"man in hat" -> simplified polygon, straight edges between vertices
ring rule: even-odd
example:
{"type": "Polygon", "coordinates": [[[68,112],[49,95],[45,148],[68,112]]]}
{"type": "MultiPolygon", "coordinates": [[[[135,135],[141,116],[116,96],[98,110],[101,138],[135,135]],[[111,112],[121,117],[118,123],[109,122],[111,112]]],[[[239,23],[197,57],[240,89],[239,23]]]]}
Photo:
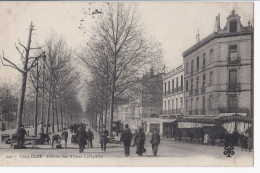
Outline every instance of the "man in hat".
{"type": "Polygon", "coordinates": [[[24,144],[24,140],[25,138],[26,132],[24,128],[24,125],[21,125],[17,132],[17,142],[21,149],[22,147],[23,149],[24,144]]]}
{"type": "Polygon", "coordinates": [[[133,136],[128,126],[128,124],[125,124],[125,129],[122,133],[122,136],[121,137],[124,144],[124,148],[125,154],[126,157],[130,156],[130,144],[133,137],[133,136]]]}
{"type": "Polygon", "coordinates": [[[89,129],[88,129],[87,133],[88,147],[91,146],[89,147],[93,148],[92,141],[94,138],[93,132],[89,129]]]}
{"type": "Polygon", "coordinates": [[[62,138],[65,142],[65,148],[67,148],[67,144],[68,134],[68,130],[67,132],[66,128],[64,128],[62,134],[61,133],[62,138]]]}
{"type": "Polygon", "coordinates": [[[102,125],[100,133],[100,142],[102,151],[106,151],[106,145],[108,140],[107,136],[108,138],[108,130],[105,129],[107,128],[103,125],[102,125]]]}
{"type": "Polygon", "coordinates": [[[79,149],[79,153],[83,153],[85,148],[87,138],[87,134],[85,129],[86,127],[83,123],[80,128],[77,130],[76,135],[78,141],[79,149]]]}
{"type": "Polygon", "coordinates": [[[153,155],[156,156],[157,156],[158,146],[160,143],[160,137],[159,132],[158,134],[156,127],[153,131],[150,143],[152,144],[153,155]]]}
{"type": "Polygon", "coordinates": [[[137,155],[142,156],[145,151],[144,144],[146,139],[145,134],[146,133],[144,133],[142,128],[140,128],[139,131],[135,137],[135,139],[137,147],[136,154],[139,154],[137,155]]]}

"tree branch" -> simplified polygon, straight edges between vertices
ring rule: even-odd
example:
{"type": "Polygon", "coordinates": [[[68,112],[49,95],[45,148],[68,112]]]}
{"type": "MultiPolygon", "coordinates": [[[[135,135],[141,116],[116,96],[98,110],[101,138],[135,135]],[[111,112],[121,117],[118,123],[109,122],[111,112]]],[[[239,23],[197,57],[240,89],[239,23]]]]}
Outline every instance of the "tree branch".
{"type": "Polygon", "coordinates": [[[4,66],[8,66],[19,71],[19,72],[23,73],[25,71],[21,70],[18,66],[17,68],[17,65],[12,62],[4,57],[4,51],[2,51],[3,53],[3,58],[2,56],[1,61],[3,65],[4,66]],[[4,64],[3,60],[9,63],[10,64],[4,64]]]}
{"type": "Polygon", "coordinates": [[[18,40],[20,46],[22,46],[27,52],[27,48],[21,43],[19,39],[18,40]]]}

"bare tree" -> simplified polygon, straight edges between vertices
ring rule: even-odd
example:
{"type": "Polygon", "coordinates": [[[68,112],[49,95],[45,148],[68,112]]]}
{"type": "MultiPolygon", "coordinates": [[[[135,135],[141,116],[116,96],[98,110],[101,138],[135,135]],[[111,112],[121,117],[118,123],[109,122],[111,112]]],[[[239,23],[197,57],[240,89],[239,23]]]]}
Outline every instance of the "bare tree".
{"type": "Polygon", "coordinates": [[[99,76],[103,75],[104,68],[108,68],[107,73],[110,82],[105,85],[110,94],[110,135],[112,135],[113,115],[114,112],[115,98],[126,91],[126,90],[137,82],[136,77],[142,75],[142,73],[160,61],[162,56],[162,52],[160,44],[149,39],[149,37],[145,35],[144,30],[135,6],[127,5],[120,3],[110,3],[104,11],[104,13],[101,13],[100,18],[93,27],[92,31],[94,39],[91,39],[87,49],[82,51],[78,56],[87,66],[88,69],[99,76]]]}
{"type": "Polygon", "coordinates": [[[4,66],[7,66],[12,68],[18,71],[22,74],[22,81],[21,92],[19,100],[18,114],[17,119],[17,123],[16,128],[18,129],[22,124],[22,119],[24,103],[26,87],[27,77],[27,73],[36,65],[36,61],[45,53],[42,53],[42,55],[35,57],[29,57],[30,51],[34,49],[41,49],[41,47],[33,48],[31,46],[32,38],[32,34],[35,29],[33,24],[32,21],[29,27],[29,34],[27,44],[27,46],[25,46],[18,40],[20,48],[21,47],[25,50],[21,51],[19,47],[16,44],[15,46],[21,57],[21,60],[23,64],[23,68],[19,68],[16,64],[12,62],[7,58],[5,56],[3,50],[3,56],[1,57],[1,61],[4,66]],[[31,62],[31,63],[29,62],[30,60],[31,62]],[[25,51],[25,56],[24,54],[25,51]]]}

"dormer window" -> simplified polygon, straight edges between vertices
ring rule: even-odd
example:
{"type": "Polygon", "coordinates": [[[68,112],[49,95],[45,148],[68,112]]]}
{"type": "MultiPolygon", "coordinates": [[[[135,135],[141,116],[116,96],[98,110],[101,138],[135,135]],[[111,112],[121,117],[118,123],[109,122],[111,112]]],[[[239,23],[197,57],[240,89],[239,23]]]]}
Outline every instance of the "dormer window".
{"type": "Polygon", "coordinates": [[[237,21],[231,21],[230,24],[230,32],[233,33],[237,32],[237,21]]]}

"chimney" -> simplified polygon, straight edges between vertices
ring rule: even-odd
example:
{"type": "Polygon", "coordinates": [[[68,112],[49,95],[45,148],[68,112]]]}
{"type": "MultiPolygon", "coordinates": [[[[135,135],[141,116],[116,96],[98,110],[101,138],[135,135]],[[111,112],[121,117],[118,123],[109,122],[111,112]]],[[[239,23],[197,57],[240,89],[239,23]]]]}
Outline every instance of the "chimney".
{"type": "Polygon", "coordinates": [[[200,40],[200,36],[199,31],[198,29],[198,34],[196,36],[196,42],[198,43],[200,40]]]}

